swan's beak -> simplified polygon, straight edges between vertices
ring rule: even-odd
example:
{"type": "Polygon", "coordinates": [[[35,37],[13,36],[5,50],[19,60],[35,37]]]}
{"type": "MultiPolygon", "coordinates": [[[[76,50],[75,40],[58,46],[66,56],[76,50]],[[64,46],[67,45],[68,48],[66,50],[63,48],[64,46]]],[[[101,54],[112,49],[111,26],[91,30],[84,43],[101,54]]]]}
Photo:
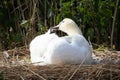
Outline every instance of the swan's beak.
{"type": "Polygon", "coordinates": [[[58,26],[51,27],[51,31],[50,29],[51,33],[52,33],[56,32],[59,28],[59,26],[58,26]]]}
{"type": "Polygon", "coordinates": [[[59,26],[55,26],[51,29],[56,30],[60,29],[59,28],[59,26]]]}

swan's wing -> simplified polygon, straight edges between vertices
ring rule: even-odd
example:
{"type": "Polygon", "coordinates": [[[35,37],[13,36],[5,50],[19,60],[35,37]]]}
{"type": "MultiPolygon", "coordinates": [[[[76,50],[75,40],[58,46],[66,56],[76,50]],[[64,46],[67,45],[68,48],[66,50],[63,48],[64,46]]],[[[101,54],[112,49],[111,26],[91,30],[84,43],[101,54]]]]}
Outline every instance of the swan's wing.
{"type": "MultiPolygon", "coordinates": [[[[57,64],[64,63],[62,64],[66,63],[64,64],[68,63],[71,64],[76,64],[81,63],[83,59],[84,59],[87,54],[85,47],[79,47],[73,44],[70,44],[68,41],[68,40],[61,38],[57,38],[59,39],[52,40],[51,44],[49,44],[49,46],[46,53],[45,52],[45,57],[46,63],[51,64],[55,64],[53,63],[57,64]]],[[[90,57],[88,54],[88,59],[90,57]]],[[[86,60],[89,61],[89,59],[86,60]]]]}
{"type": "Polygon", "coordinates": [[[66,40],[66,43],[67,41],[70,45],[72,42],[72,37],[68,36],[63,36],[65,37],[60,37],[65,40],[66,40]]]}
{"type": "Polygon", "coordinates": [[[74,35],[76,36],[72,36],[72,43],[70,44],[80,47],[85,47],[83,46],[87,47],[89,46],[89,45],[88,41],[83,37],[85,36],[79,35],[74,35]]]}
{"type": "Polygon", "coordinates": [[[74,36],[70,36],[60,37],[63,39],[71,45],[73,46],[84,47],[82,46],[89,47],[90,46],[88,42],[84,37],[85,36],[80,35],[76,35],[74,36]]]}
{"type": "Polygon", "coordinates": [[[39,58],[43,57],[44,53],[45,53],[46,49],[49,45],[49,43],[50,43],[52,39],[59,37],[58,36],[54,34],[45,34],[38,36],[33,39],[30,44],[30,54],[32,63],[33,62],[37,62],[42,60],[39,58]]]}

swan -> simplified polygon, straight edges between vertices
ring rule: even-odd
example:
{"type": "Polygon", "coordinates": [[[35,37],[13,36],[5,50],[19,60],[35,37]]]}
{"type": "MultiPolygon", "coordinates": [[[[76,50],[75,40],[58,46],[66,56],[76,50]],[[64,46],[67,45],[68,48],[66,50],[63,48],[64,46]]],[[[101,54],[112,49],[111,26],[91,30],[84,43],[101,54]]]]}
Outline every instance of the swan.
{"type": "Polygon", "coordinates": [[[82,63],[87,64],[91,64],[93,62],[92,55],[92,50],[88,42],[84,37],[82,34],[81,30],[78,26],[72,19],[66,18],[64,19],[56,26],[51,29],[49,29],[47,33],[41,35],[36,37],[36,38],[31,41],[30,46],[31,62],[41,62],[44,64],[42,65],[53,64],[80,64],[82,63]],[[57,29],[60,30],[66,33],[67,33],[68,36],[60,37],[58,37],[55,33],[51,33],[49,32],[53,31],[57,29]]]}

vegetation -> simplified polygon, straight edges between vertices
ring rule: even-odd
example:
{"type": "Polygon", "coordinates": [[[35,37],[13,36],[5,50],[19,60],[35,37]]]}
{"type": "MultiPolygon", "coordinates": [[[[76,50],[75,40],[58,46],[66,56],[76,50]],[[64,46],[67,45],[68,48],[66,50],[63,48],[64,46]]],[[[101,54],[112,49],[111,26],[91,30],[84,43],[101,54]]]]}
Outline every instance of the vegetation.
{"type": "Polygon", "coordinates": [[[74,20],[82,30],[84,35],[87,38],[85,39],[90,39],[90,41],[94,44],[100,45],[100,44],[106,47],[111,47],[117,50],[120,50],[120,26],[119,28],[120,22],[120,5],[119,0],[1,0],[0,3],[0,49],[8,49],[13,48],[16,46],[29,45],[29,43],[36,35],[44,33],[50,26],[53,26],[57,24],[64,18],[68,17],[74,20]],[[116,15],[115,13],[116,11],[116,15]],[[111,42],[111,46],[110,44],[111,42]]]}
{"type": "Polygon", "coordinates": [[[0,80],[3,80],[3,77],[1,71],[0,74],[0,80]]]}

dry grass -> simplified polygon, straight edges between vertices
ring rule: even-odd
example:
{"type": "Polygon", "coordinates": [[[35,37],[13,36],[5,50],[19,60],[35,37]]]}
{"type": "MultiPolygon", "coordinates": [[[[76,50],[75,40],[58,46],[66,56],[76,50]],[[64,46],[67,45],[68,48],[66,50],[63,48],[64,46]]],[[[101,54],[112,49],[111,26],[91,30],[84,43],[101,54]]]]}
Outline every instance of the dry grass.
{"type": "Polygon", "coordinates": [[[24,47],[19,47],[21,48],[17,48],[10,50],[6,51],[6,53],[2,54],[0,57],[0,74],[2,74],[4,80],[119,80],[120,78],[120,66],[119,62],[120,56],[120,52],[116,51],[107,51],[109,50],[103,51],[94,51],[95,55],[102,58],[101,62],[99,64],[87,65],[55,65],[39,66],[35,66],[29,63],[29,52],[28,48],[24,47]],[[7,54],[9,55],[6,55],[7,54]]]}

